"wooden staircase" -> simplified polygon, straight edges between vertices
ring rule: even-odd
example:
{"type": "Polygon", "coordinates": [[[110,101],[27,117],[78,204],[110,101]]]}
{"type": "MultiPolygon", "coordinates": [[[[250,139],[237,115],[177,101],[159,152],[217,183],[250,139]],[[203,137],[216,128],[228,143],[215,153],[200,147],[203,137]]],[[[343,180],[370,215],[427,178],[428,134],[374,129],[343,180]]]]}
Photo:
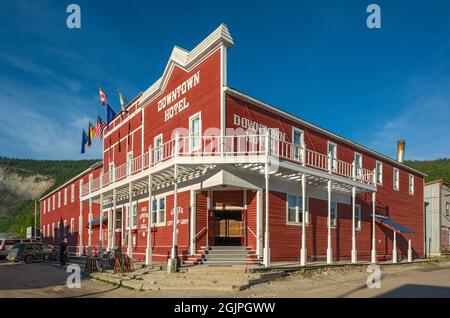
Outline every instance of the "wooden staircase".
{"type": "Polygon", "coordinates": [[[261,264],[261,261],[256,254],[256,253],[252,248],[243,246],[212,246],[210,247],[202,247],[198,249],[196,254],[187,257],[183,264],[188,265],[196,265],[200,264],[213,265],[257,265],[261,264]]]}

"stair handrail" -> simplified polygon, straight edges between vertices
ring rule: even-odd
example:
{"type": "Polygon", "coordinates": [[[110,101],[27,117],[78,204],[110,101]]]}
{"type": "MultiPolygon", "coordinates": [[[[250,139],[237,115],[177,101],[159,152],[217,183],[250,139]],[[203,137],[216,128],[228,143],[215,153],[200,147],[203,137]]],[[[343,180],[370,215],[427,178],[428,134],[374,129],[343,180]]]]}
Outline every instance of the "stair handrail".
{"type": "Polygon", "coordinates": [[[192,238],[191,242],[194,242],[197,238],[203,231],[207,229],[206,225],[205,227],[204,227],[192,238]]]}
{"type": "Polygon", "coordinates": [[[247,228],[255,238],[261,242],[263,241],[262,238],[263,237],[258,237],[247,224],[247,228]]]}

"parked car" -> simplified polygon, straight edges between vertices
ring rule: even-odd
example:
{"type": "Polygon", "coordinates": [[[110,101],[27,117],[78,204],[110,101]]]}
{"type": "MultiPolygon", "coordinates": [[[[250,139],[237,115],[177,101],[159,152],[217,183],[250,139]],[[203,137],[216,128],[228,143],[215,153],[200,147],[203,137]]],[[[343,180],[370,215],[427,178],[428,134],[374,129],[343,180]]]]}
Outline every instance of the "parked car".
{"type": "Polygon", "coordinates": [[[7,256],[10,250],[15,244],[20,243],[36,243],[41,241],[37,239],[31,239],[11,238],[0,238],[0,258],[5,257],[7,256]]]}
{"type": "Polygon", "coordinates": [[[7,259],[14,262],[23,261],[28,264],[32,263],[36,261],[50,261],[54,260],[58,258],[58,250],[50,245],[38,242],[34,242],[32,243],[18,243],[13,246],[10,250],[8,254],[7,259]]]}

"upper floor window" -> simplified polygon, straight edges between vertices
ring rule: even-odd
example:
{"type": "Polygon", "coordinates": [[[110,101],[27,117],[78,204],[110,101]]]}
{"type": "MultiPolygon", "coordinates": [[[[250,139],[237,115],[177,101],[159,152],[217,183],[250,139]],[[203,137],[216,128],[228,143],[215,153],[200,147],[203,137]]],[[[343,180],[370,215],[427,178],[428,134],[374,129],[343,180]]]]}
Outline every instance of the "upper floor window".
{"type": "Polygon", "coordinates": [[[51,206],[51,201],[50,200],[52,199],[48,198],[47,203],[47,212],[50,212],[51,206]]]}
{"type": "Polygon", "coordinates": [[[449,217],[450,215],[450,203],[448,202],[446,202],[446,216],[449,217]]]}
{"type": "Polygon", "coordinates": [[[331,166],[333,171],[336,171],[337,169],[337,146],[336,144],[329,141],[328,144],[328,156],[331,157],[331,166]]]}
{"type": "Polygon", "coordinates": [[[362,174],[362,155],[359,153],[355,153],[354,161],[355,165],[355,177],[359,179],[361,178],[362,174]]]}
{"type": "Polygon", "coordinates": [[[190,143],[190,147],[191,151],[199,150],[201,147],[201,115],[202,114],[198,113],[189,118],[189,125],[190,143]]]}
{"type": "Polygon", "coordinates": [[[377,161],[376,162],[376,180],[377,184],[382,184],[383,182],[383,167],[381,162],[377,161]]]}
{"type": "Polygon", "coordinates": [[[43,204],[43,212],[45,215],[46,211],[46,202],[44,199],[43,204]]]}
{"type": "Polygon", "coordinates": [[[355,206],[355,228],[359,230],[360,228],[361,230],[361,205],[357,204],[355,206]]]}
{"type": "MultiPolygon", "coordinates": [[[[288,195],[287,198],[287,223],[297,223],[301,224],[303,220],[302,198],[300,195],[300,197],[295,195],[288,195]]],[[[306,198],[305,202],[306,210],[305,208],[305,213],[306,223],[308,223],[308,201],[306,198]]]]}
{"type": "Polygon", "coordinates": [[[64,190],[64,205],[67,205],[67,202],[68,190],[66,187],[64,190]]]}
{"type": "Polygon", "coordinates": [[[61,191],[59,191],[58,194],[58,208],[62,207],[61,206],[61,191]]]}
{"type": "Polygon", "coordinates": [[[395,190],[399,190],[399,169],[395,168],[393,168],[393,187],[395,190]]]}
{"type": "Polygon", "coordinates": [[[330,218],[331,226],[333,227],[337,227],[337,203],[335,202],[331,202],[330,218]]]}
{"type": "Polygon", "coordinates": [[[414,194],[414,177],[411,173],[409,176],[409,192],[410,194],[414,194]]]}
{"type": "Polygon", "coordinates": [[[75,228],[74,218],[71,218],[70,225],[70,233],[73,234],[74,234],[75,228]]]}
{"type": "Polygon", "coordinates": [[[293,153],[293,159],[297,160],[301,160],[302,148],[303,143],[304,145],[304,135],[303,131],[297,128],[293,127],[292,129],[292,133],[293,153]]]}
{"type": "Polygon", "coordinates": [[[163,138],[162,133],[154,138],[154,161],[157,162],[161,161],[163,156],[163,138]]]}
{"type": "Polygon", "coordinates": [[[71,187],[71,202],[74,202],[75,198],[75,184],[72,184],[71,187]]]}
{"type": "Polygon", "coordinates": [[[56,208],[56,196],[54,193],[53,198],[53,212],[56,208]]]}

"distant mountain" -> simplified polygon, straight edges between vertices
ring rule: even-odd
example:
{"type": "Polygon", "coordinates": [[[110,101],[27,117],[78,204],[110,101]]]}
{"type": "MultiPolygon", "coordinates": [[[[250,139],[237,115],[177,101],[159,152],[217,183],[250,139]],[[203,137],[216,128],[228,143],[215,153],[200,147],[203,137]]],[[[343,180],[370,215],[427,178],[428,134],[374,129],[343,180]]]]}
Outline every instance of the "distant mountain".
{"type": "Polygon", "coordinates": [[[34,225],[34,200],[51,191],[94,164],[97,160],[65,161],[12,159],[0,157],[0,232],[4,232],[13,233],[25,237],[26,227],[34,225]]]}
{"type": "Polygon", "coordinates": [[[411,167],[428,175],[425,179],[426,182],[442,179],[450,180],[450,158],[444,158],[440,159],[433,160],[415,161],[405,161],[405,164],[411,167]]]}

